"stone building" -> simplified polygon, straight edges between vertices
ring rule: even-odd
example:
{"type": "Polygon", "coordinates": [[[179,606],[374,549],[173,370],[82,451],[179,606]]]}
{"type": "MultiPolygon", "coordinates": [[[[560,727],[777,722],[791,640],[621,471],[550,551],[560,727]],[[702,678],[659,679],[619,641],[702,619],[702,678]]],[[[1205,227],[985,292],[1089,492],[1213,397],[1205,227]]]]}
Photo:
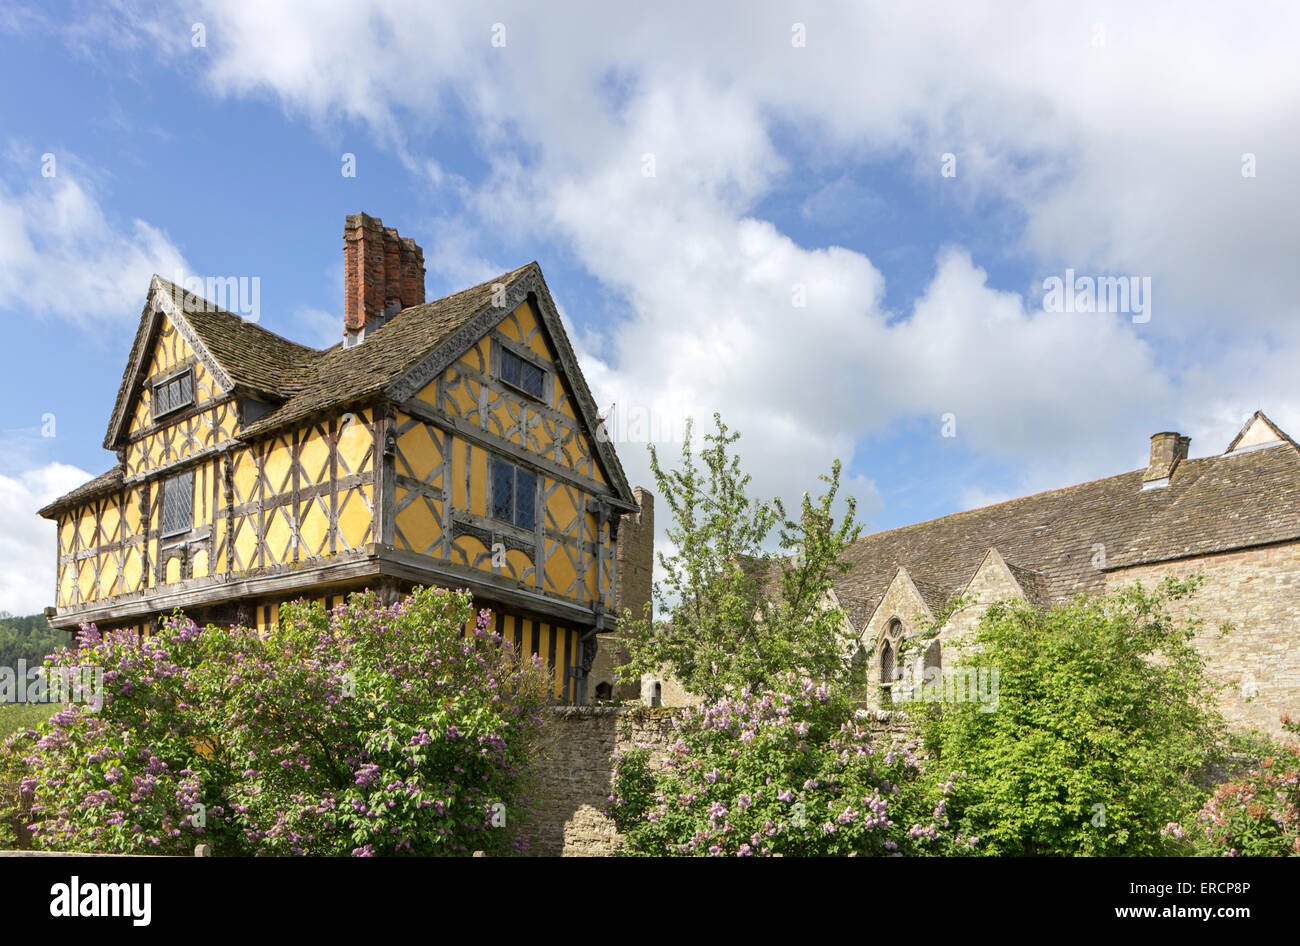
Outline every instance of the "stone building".
{"type": "Polygon", "coordinates": [[[1104,594],[1138,582],[1151,589],[1167,576],[1203,575],[1205,582],[1196,597],[1178,607],[1204,620],[1194,645],[1207,657],[1210,678],[1226,686],[1219,696],[1224,715],[1235,728],[1280,734],[1279,714],[1300,714],[1300,447],[1261,412],[1254,414],[1222,454],[1190,459],[1188,438],[1169,432],[1153,435],[1147,468],[1033,495],[861,538],[845,554],[852,568],[836,585],[835,596],[846,616],[846,633],[869,659],[878,697],[901,684],[914,685],[926,667],[952,667],[957,644],[993,600],[1018,599],[1043,608],[1081,593],[1104,594]],[[900,644],[935,619],[955,597],[968,602],[947,619],[934,642],[905,669],[897,659],[900,644]],[[1220,633],[1224,622],[1234,627],[1227,635],[1220,633]]]}

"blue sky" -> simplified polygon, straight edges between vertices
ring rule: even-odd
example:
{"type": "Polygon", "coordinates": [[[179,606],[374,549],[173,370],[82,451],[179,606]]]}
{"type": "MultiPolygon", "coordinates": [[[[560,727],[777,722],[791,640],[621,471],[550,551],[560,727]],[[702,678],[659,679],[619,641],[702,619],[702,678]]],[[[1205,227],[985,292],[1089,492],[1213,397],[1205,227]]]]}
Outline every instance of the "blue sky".
{"type": "MultiPolygon", "coordinates": [[[[152,272],[259,278],[261,325],[296,340],[324,347],[341,333],[343,216],[364,209],[424,247],[430,299],[537,259],[568,322],[599,403],[649,415],[664,431],[717,410],[738,430],[757,492],[796,498],[838,456],[869,532],[1141,466],[1149,434],[1172,428],[1193,436],[1193,455],[1221,451],[1249,412],[1261,407],[1284,427],[1300,425],[1295,364],[1300,79],[1292,8],[1093,4],[1048,10],[1039,5],[663,4],[640,11],[506,2],[485,13],[450,4],[352,3],[14,5],[0,20],[0,314],[7,329],[0,392],[0,609],[30,613],[52,596],[53,530],[33,509],[113,464],[100,445],[152,272]],[[1044,312],[1043,278],[1074,272],[1152,279],[1150,320],[1123,312],[1044,312]],[[356,177],[342,176],[343,154],[356,155],[356,177]]],[[[644,443],[619,445],[633,482],[649,483],[644,443]]]]}

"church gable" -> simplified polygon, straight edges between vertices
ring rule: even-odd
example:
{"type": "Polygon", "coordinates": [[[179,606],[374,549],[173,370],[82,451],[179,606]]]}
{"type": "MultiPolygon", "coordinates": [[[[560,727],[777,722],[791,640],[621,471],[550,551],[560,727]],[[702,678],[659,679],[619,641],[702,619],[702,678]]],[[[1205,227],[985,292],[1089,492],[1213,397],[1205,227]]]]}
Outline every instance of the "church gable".
{"type": "Polygon", "coordinates": [[[972,632],[986,609],[995,602],[1011,600],[1035,605],[1040,597],[1034,573],[1008,564],[996,548],[989,548],[981,562],[957,596],[963,604],[953,612],[940,633],[940,639],[945,647],[964,638],[972,632]]]}
{"type": "Polygon", "coordinates": [[[1294,442],[1261,411],[1256,411],[1248,420],[1229,445],[1225,454],[1284,443],[1291,443],[1294,447],[1294,442]]]}
{"type": "Polygon", "coordinates": [[[981,610],[998,600],[1016,600],[1030,604],[1030,598],[1015,573],[996,548],[991,547],[959,595],[966,603],[963,608],[977,608],[981,610]]]}
{"type": "Polygon", "coordinates": [[[860,643],[869,648],[878,645],[882,638],[890,636],[900,639],[919,633],[934,616],[933,612],[905,567],[898,566],[890,583],[863,630],[860,643]],[[891,626],[895,626],[895,633],[891,633],[891,626]]]}

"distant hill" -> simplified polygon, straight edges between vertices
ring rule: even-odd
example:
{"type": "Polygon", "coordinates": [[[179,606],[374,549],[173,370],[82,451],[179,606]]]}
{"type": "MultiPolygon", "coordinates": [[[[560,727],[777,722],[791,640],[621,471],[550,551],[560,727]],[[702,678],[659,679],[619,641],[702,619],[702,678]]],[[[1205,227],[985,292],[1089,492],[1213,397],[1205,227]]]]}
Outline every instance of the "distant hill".
{"type": "Polygon", "coordinates": [[[53,629],[43,614],[16,617],[0,610],[0,667],[10,668],[16,673],[19,659],[24,659],[28,667],[41,665],[46,657],[56,649],[71,643],[71,636],[64,632],[53,629]]]}

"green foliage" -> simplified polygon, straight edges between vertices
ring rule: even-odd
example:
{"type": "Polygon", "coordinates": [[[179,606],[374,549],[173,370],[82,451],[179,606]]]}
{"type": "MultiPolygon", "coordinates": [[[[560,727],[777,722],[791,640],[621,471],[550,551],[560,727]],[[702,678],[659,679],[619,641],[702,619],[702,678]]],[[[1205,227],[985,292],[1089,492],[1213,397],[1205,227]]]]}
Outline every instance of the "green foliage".
{"type": "Polygon", "coordinates": [[[0,667],[7,667],[16,674],[19,660],[24,660],[28,668],[40,667],[48,656],[69,643],[71,637],[65,632],[55,630],[44,615],[14,616],[0,611],[0,667]]]}
{"type": "Polygon", "coordinates": [[[21,792],[21,783],[27,771],[22,756],[29,743],[29,730],[24,730],[0,738],[0,850],[30,850],[30,834],[26,827],[30,819],[30,805],[21,792]]]}
{"type": "MultiPolygon", "coordinates": [[[[1167,832],[1178,837],[1189,836],[1194,838],[1201,853],[1226,856],[1300,856],[1300,742],[1288,740],[1274,744],[1258,765],[1243,778],[1220,784],[1187,829],[1177,824],[1170,824],[1167,832]]],[[[1300,725],[1284,716],[1283,725],[1288,733],[1300,737],[1300,725]]]]}
{"type": "Polygon", "coordinates": [[[905,746],[884,747],[873,744],[864,716],[832,688],[788,675],[780,690],[752,697],[747,691],[674,718],[678,737],[663,766],[652,766],[647,748],[636,748],[615,758],[615,792],[611,799],[613,817],[626,839],[626,853],[640,855],[811,856],[913,854],[969,850],[976,842],[950,832],[945,797],[955,785],[929,786],[922,781],[918,760],[905,746]]]}
{"type": "Polygon", "coordinates": [[[925,746],[941,771],[964,771],[950,802],[951,817],[964,833],[982,837],[986,853],[1009,855],[1154,855],[1187,850],[1178,838],[1161,832],[1171,822],[1181,822],[1201,805],[1206,768],[1217,759],[1223,731],[1204,672],[1204,660],[1191,643],[1199,621],[1176,622],[1169,614],[1169,602],[1193,595],[1199,580],[1168,581],[1152,593],[1135,586],[1108,597],[1082,598],[1043,613],[1018,603],[997,604],[984,613],[959,670],[998,670],[997,702],[952,702],[929,706],[922,719],[925,746]]]}
{"type": "Polygon", "coordinates": [[[655,585],[654,598],[665,621],[627,615],[619,625],[630,652],[629,663],[618,671],[624,680],[667,668],[690,691],[715,699],[747,687],[753,690],[771,687],[789,670],[821,679],[843,678],[849,671],[840,634],[842,615],[822,608],[835,577],[849,567],[839,559],[844,549],[856,539],[861,529],[854,521],[855,500],[846,499],[847,514],[837,529],[830,514],[839,488],[840,464],[837,459],[829,476],[822,475],[828,491],[816,501],[804,495],[798,520],[788,519],[780,499],[765,504],[746,495],[749,479],[731,448],[739,438],[714,414],[716,431],[705,436],[705,448],[695,457],[689,422],[678,469],[664,471],[652,444],[651,465],[658,492],[672,514],[667,536],[673,552],[657,556],[665,578],[655,585]],[[779,553],[767,548],[775,529],[779,553]]]}
{"type": "Polygon", "coordinates": [[[346,607],[327,614],[315,604],[300,601],[282,609],[280,626],[265,634],[247,628],[200,628],[178,614],[151,638],[83,629],[78,649],[61,652],[56,667],[94,666],[103,671],[102,708],[67,704],[27,743],[25,791],[33,803],[37,845],[51,850],[182,854],[204,839],[221,855],[331,855],[511,853],[525,840],[517,831],[526,821],[528,763],[542,724],[540,709],[549,698],[549,680],[538,660],[519,659],[512,646],[491,631],[489,612],[474,613],[469,593],[422,588],[391,607],[382,607],[371,593],[352,595],[346,607]]]}
{"type": "Polygon", "coordinates": [[[48,719],[59,708],[57,703],[0,703],[0,743],[14,733],[35,728],[48,719]]]}

